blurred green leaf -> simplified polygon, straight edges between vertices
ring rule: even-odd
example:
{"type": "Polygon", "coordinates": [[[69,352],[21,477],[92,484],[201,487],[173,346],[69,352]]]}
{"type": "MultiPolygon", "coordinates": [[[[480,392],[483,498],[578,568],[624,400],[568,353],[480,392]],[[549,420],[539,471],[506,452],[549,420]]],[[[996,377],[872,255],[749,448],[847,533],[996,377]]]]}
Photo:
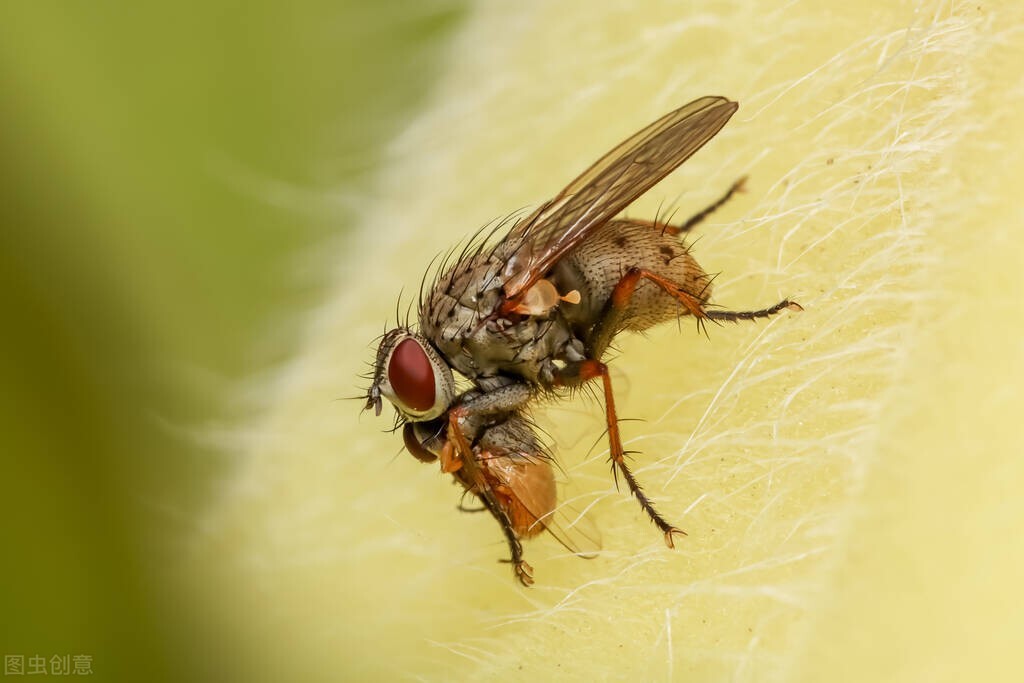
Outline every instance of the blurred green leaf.
{"type": "Polygon", "coordinates": [[[5,556],[0,598],[4,615],[0,646],[5,654],[91,654],[97,680],[194,680],[231,677],[231,659],[207,644],[225,637],[184,606],[173,576],[173,559],[227,461],[180,435],[245,411],[225,403],[230,391],[286,356],[297,337],[297,311],[314,301],[320,275],[296,276],[302,251],[347,230],[346,213],[329,200],[341,187],[356,195],[378,159],[378,150],[430,89],[439,47],[461,16],[458,5],[424,6],[390,0],[376,3],[239,4],[5,3],[0,7],[0,289],[3,293],[3,462],[0,478],[5,556]],[[264,189],[286,188],[293,199],[283,203],[264,189]]]}

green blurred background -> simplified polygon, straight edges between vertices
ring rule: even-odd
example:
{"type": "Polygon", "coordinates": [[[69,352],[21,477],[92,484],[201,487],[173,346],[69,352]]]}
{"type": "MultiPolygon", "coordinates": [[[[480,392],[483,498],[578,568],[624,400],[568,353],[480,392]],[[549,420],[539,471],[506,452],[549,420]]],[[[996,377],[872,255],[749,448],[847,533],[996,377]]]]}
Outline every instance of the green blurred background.
{"type": "Polygon", "coordinates": [[[0,7],[0,186],[0,289],[3,293],[2,525],[3,551],[1,653],[25,655],[88,654],[97,680],[198,680],[231,677],[245,651],[223,630],[192,613],[187,582],[175,575],[175,558],[230,465],[215,435],[259,411],[259,382],[289,355],[299,338],[303,317],[329,271],[317,248],[342,239],[384,146],[429,92],[442,45],[462,17],[456,3],[412,4],[389,0],[375,3],[321,2],[267,6],[244,3],[3,3],[0,7]]]}

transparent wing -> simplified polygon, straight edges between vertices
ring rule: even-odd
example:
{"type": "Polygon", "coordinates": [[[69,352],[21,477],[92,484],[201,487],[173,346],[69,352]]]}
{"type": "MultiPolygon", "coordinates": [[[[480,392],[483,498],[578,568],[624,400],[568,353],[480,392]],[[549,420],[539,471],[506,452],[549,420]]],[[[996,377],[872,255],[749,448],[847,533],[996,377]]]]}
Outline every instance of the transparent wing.
{"type": "Polygon", "coordinates": [[[552,512],[539,518],[537,522],[562,545],[575,554],[585,559],[591,559],[597,556],[602,547],[602,540],[599,530],[592,520],[583,512],[568,504],[562,503],[552,512]]]}
{"type": "MultiPolygon", "coordinates": [[[[514,495],[520,504],[529,512],[532,519],[529,536],[544,530],[551,534],[557,541],[571,552],[585,558],[593,558],[601,548],[601,538],[598,529],[586,515],[565,504],[557,505],[553,511],[544,513],[548,506],[546,502],[548,494],[543,487],[536,484],[536,476],[521,467],[502,467],[500,477],[503,483],[514,495]]],[[[550,469],[550,463],[545,460],[532,462],[531,467],[545,467],[550,469]]]]}
{"type": "Polygon", "coordinates": [[[708,142],[725,125],[739,105],[723,97],[707,96],[696,100],[662,117],[615,147],[574,180],[557,196],[517,223],[510,233],[510,238],[519,238],[524,242],[510,260],[505,287],[505,296],[512,299],[527,289],[546,274],[567,252],[641,196],[708,142]]]}
{"type": "MultiPolygon", "coordinates": [[[[582,557],[593,557],[601,547],[601,539],[596,527],[586,516],[568,506],[559,506],[551,455],[537,434],[531,422],[521,414],[514,413],[482,430],[473,448],[474,458],[484,479],[483,484],[489,487],[515,533],[519,538],[529,538],[546,530],[570,551],[582,557]]],[[[467,489],[476,490],[475,486],[467,484],[467,489]]]]}

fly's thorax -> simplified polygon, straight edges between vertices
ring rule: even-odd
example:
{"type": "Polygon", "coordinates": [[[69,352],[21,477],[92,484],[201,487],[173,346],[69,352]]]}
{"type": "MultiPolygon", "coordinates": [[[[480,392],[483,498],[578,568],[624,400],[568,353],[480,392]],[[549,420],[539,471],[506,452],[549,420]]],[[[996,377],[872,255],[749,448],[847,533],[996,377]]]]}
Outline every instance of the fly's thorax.
{"type": "Polygon", "coordinates": [[[545,316],[530,316],[514,322],[503,319],[483,320],[463,334],[441,339],[437,342],[438,348],[445,357],[451,359],[451,365],[462,374],[473,380],[501,375],[517,376],[533,384],[550,385],[555,377],[557,359],[582,359],[582,342],[576,338],[563,316],[553,314],[545,316]]]}
{"type": "Polygon", "coordinates": [[[440,276],[423,302],[420,314],[420,329],[453,368],[470,379],[506,374],[519,376],[532,383],[549,384],[555,371],[554,361],[562,356],[566,348],[582,349],[581,343],[574,339],[571,329],[557,309],[538,316],[515,316],[511,320],[494,316],[503,300],[503,287],[508,254],[514,250],[514,244],[501,243],[491,251],[481,250],[464,258],[440,276]]]}
{"type": "Polygon", "coordinates": [[[437,348],[453,367],[470,377],[475,376],[464,361],[463,340],[474,332],[497,307],[501,300],[502,270],[503,262],[490,252],[477,251],[462,258],[454,265],[441,273],[421,303],[419,319],[421,331],[437,348]]]}

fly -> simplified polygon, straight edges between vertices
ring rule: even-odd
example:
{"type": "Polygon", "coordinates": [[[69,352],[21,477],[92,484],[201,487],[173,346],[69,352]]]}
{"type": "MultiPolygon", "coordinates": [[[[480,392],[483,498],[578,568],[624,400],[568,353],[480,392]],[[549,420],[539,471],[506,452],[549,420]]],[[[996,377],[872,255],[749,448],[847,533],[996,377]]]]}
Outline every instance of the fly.
{"type": "Polygon", "coordinates": [[[622,331],[641,331],[681,315],[692,315],[698,323],[763,319],[785,310],[803,310],[788,298],[763,309],[736,312],[710,307],[711,280],[692,256],[682,237],[742,188],[741,178],[721,198],[680,225],[616,217],[716,135],[739,107],[724,97],[702,97],[658,119],[610,150],[556,196],[516,222],[500,240],[482,240],[467,248],[452,265],[443,266],[432,286],[420,293],[418,326],[394,328],[381,338],[365,406],[380,414],[383,396],[395,406],[408,450],[421,460],[436,461],[470,493],[479,498],[505,532],[516,577],[526,585],[532,584],[532,570],[524,559],[520,540],[546,528],[573,551],[586,556],[598,547],[593,533],[564,534],[556,523],[550,464],[540,441],[522,414],[536,397],[565,396],[586,382],[601,381],[612,465],[671,548],[683,531],[667,521],[644,493],[626,462],[608,367],[602,360],[614,337],[622,331]],[[473,387],[457,394],[454,374],[465,377],[473,387]]]}

